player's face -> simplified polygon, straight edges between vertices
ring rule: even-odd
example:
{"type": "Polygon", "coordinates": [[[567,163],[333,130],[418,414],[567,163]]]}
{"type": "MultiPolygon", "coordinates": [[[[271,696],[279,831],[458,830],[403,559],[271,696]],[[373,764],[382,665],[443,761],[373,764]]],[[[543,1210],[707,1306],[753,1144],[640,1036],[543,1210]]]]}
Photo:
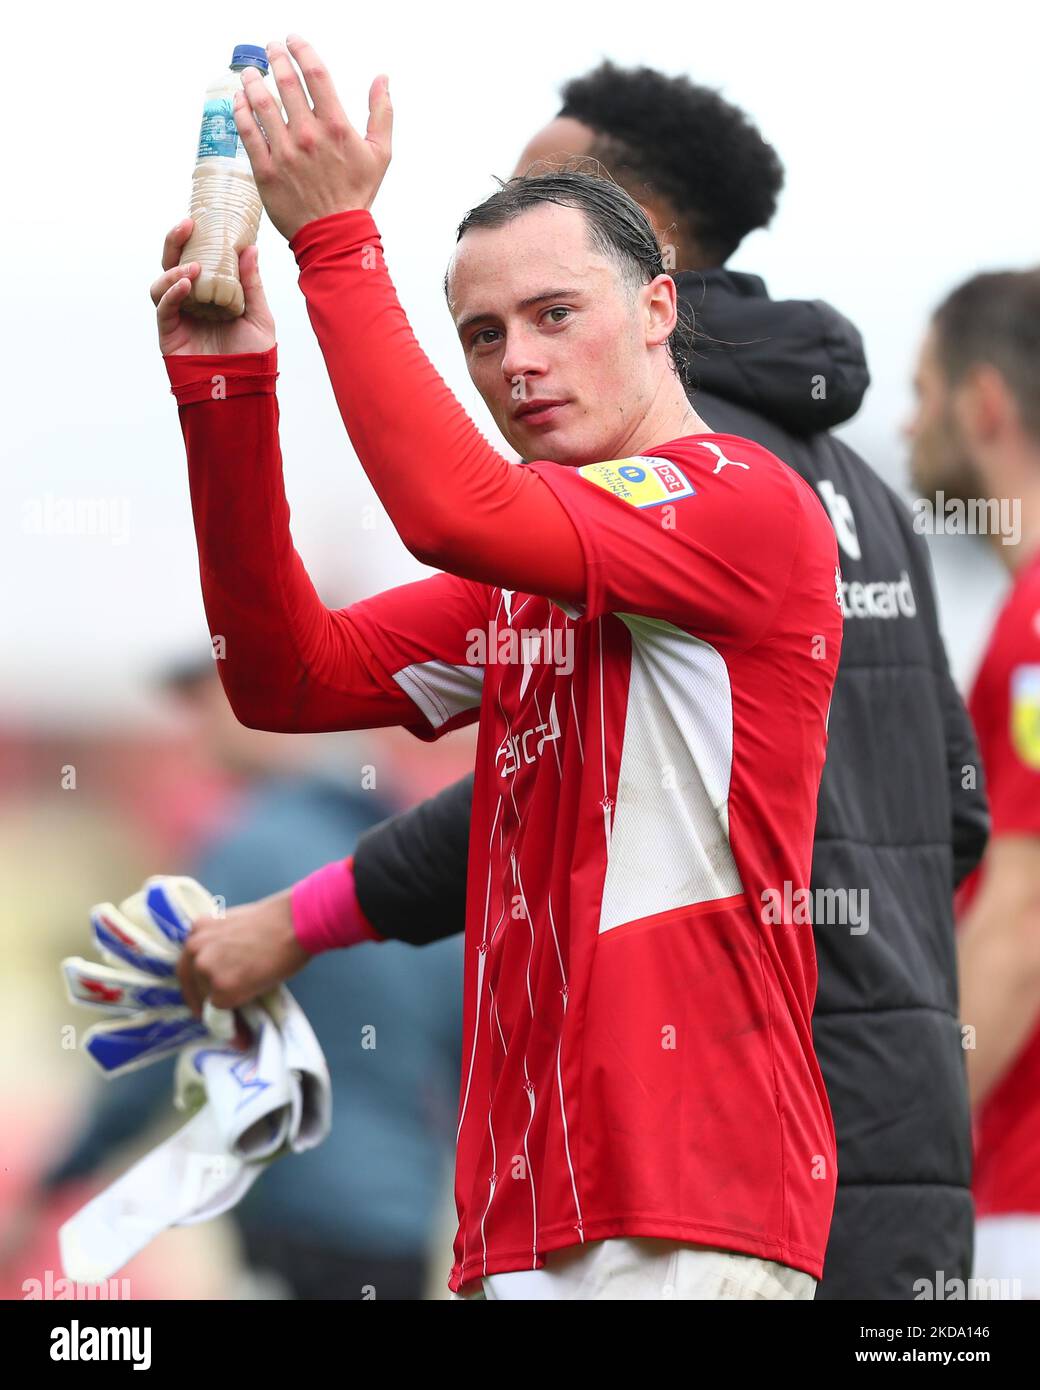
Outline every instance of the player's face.
{"type": "Polygon", "coordinates": [[[506,440],[522,457],[578,465],[623,456],[624,442],[650,406],[660,370],[660,356],[647,351],[656,326],[647,310],[647,287],[633,291],[622,281],[616,263],[590,246],[584,214],[578,209],[543,203],[498,229],[476,229],[465,234],[456,251],[449,282],[452,311],[471,377],[506,440]]]}
{"type": "Polygon", "coordinates": [[[921,496],[932,496],[941,489],[948,497],[965,500],[979,494],[978,477],[956,418],[953,395],[937,355],[934,329],[930,328],[922,344],[914,379],[915,407],[904,431],[911,447],[911,476],[914,488],[921,496]]]}

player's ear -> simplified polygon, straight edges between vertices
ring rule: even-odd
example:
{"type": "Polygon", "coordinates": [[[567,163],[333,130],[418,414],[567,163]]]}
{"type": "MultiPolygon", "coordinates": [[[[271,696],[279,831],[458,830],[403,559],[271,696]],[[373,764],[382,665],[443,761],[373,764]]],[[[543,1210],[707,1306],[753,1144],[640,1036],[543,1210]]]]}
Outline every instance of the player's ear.
{"type": "Polygon", "coordinates": [[[1004,379],[996,368],[988,364],[979,364],[971,369],[953,393],[954,414],[966,439],[973,443],[988,442],[1004,431],[1017,414],[1017,407],[1004,379]]]}
{"type": "Polygon", "coordinates": [[[648,347],[656,347],[666,342],[676,327],[677,319],[677,291],[674,279],[669,274],[661,274],[642,288],[643,305],[646,327],[646,341],[648,347]]]}

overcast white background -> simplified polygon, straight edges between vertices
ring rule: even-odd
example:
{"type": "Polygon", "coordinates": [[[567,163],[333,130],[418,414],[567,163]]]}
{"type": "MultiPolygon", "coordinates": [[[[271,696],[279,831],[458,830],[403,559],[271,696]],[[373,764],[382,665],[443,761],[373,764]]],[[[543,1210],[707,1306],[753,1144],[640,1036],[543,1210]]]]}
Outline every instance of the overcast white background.
{"type": "MultiPolygon", "coordinates": [[[[560,84],[601,60],[649,64],[717,87],[749,112],[786,163],[787,185],[773,227],[747,239],[731,266],[763,274],[774,297],[827,298],[862,328],[874,381],[863,410],[843,434],[896,486],[905,482],[905,450],[899,436],[918,337],[931,307],[954,284],[979,269],[1038,261],[1036,65],[1040,32],[1035,7],[1004,3],[605,5],[373,4],[297,4],[185,4],[157,7],[23,5],[7,19],[5,164],[2,488],[3,677],[0,714],[7,721],[114,723],[141,716],[143,681],[158,662],[206,642],[181,440],[147,297],[167,228],[186,213],[203,91],[239,42],[263,43],[297,29],[320,49],[352,118],[363,125],[370,78],[388,71],[396,114],[394,160],[374,210],[395,282],[420,341],[464,403],[499,443],[469,383],[439,285],[461,215],[506,176],[531,133],[556,114],[560,84]],[[34,534],[26,525],[47,499],[113,499],[129,508],[129,536],[34,534]]],[[[278,326],[283,450],[296,542],[327,602],[337,606],[422,574],[384,517],[375,531],[362,529],[363,510],[375,497],[350,449],[308,321],[289,248],[267,224],[261,231],[261,269],[278,326]]],[[[939,558],[944,617],[957,677],[967,678],[1002,579],[998,568],[973,541],[944,541],[939,558]]]]}

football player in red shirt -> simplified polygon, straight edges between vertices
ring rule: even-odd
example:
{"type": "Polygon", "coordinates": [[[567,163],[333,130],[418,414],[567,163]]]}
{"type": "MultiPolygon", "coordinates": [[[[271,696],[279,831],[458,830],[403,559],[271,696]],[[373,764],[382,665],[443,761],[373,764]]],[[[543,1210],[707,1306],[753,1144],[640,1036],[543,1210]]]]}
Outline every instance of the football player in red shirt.
{"type": "MultiPolygon", "coordinates": [[[[449,301],[470,374],[505,438],[526,462],[516,467],[477,432],[417,345],[388,277],[370,207],[389,163],[391,115],[385,81],[373,84],[367,137],[353,132],[314,49],[293,39],[269,49],[287,119],[251,72],[235,113],[269,217],[289,241],[341,412],[360,461],[409,551],[443,572],[331,612],[319,600],[291,543],[278,444],[275,336],[252,249],[240,257],[247,309],[233,324],[198,323],[179,312],[196,267],[176,263],[189,224],[171,232],[152,297],[186,447],[207,617],[226,654],[219,670],[234,710],[245,723],[296,732],[401,724],[426,741],[479,719],[469,870],[463,1064],[456,1174],[459,1226],[451,1289],[494,1297],[812,1297],[821,1270],[836,1183],[834,1133],[809,1027],[817,974],[810,918],[775,908],[807,896],[817,793],[842,629],[834,532],[812,488],[760,445],[713,431],[689,406],[675,288],[646,215],[613,182],[575,173],[514,180],[465,218],[448,278],[449,301]],[[288,57],[304,72],[314,109],[288,57]]],[[[186,953],[181,982],[194,1005],[209,988],[212,940],[233,926],[216,924],[186,953]]]]}
{"type": "Polygon", "coordinates": [[[983,862],[963,887],[959,902],[959,968],[968,1076],[975,1120],[976,1279],[1010,1281],[1005,1293],[1040,1299],[1040,270],[980,274],[953,291],[935,313],[920,353],[916,377],[917,409],[908,431],[912,442],[914,483],[929,508],[926,514],[958,530],[981,531],[1013,580],[975,680],[969,704],[982,757],[992,817],[992,834],[983,862]]]}

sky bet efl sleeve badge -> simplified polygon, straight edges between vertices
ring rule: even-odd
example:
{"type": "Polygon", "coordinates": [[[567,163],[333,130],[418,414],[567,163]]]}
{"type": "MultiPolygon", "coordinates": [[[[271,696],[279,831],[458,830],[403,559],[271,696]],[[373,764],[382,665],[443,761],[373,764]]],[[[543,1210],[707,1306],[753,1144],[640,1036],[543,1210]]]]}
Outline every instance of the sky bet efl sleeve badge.
{"type": "Polygon", "coordinates": [[[1016,668],[1011,675],[1011,731],[1013,745],[1018,756],[1028,768],[1040,771],[1040,665],[1024,665],[1016,668]]]}
{"type": "Polygon", "coordinates": [[[578,469],[579,474],[589,481],[639,508],[653,507],[674,501],[681,497],[695,495],[696,490],[674,464],[667,460],[648,456],[638,456],[629,459],[586,465],[578,469]]]}

